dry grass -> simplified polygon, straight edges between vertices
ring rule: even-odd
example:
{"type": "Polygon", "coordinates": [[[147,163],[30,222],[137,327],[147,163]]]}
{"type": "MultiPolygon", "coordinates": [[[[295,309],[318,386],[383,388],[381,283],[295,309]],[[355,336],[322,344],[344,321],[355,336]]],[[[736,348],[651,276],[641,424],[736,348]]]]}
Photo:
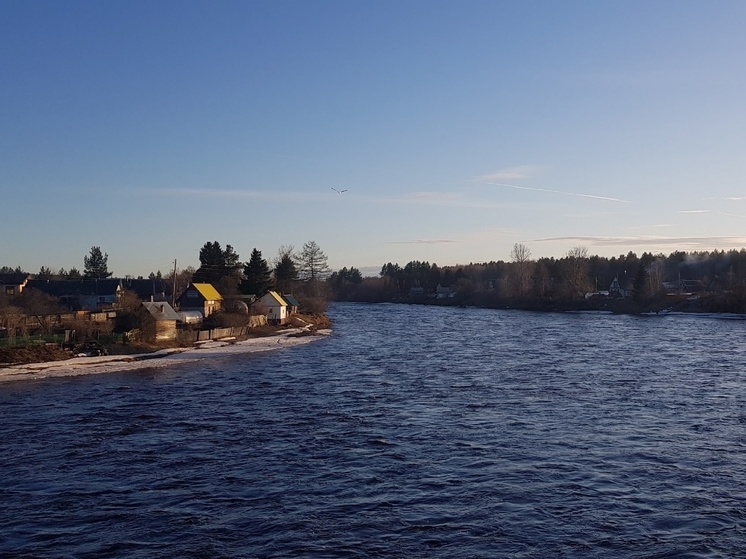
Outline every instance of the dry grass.
{"type": "Polygon", "coordinates": [[[65,360],[71,357],[70,352],[63,350],[55,344],[49,345],[40,344],[21,348],[0,348],[0,363],[33,363],[51,361],[58,361],[65,360]]]}

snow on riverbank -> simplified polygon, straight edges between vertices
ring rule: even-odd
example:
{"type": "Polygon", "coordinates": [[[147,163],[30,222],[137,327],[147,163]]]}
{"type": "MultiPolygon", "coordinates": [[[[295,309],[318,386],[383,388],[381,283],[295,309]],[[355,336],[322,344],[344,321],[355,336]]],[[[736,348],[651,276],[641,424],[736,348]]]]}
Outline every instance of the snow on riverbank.
{"type": "Polygon", "coordinates": [[[226,341],[211,341],[198,344],[191,348],[170,348],[151,353],[132,355],[119,355],[92,357],[77,357],[62,361],[13,365],[0,368],[0,382],[19,380],[29,380],[56,377],[63,377],[172,366],[178,364],[223,356],[273,350],[301,345],[321,339],[330,334],[332,330],[318,330],[315,335],[293,336],[303,330],[299,328],[285,331],[280,335],[249,339],[240,342],[226,341]]]}

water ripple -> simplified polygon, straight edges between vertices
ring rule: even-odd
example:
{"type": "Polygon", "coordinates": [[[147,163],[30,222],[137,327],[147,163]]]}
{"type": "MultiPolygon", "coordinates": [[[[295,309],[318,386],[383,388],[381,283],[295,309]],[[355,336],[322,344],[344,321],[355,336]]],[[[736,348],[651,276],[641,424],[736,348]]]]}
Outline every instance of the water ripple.
{"type": "Polygon", "coordinates": [[[541,557],[710,558],[746,556],[746,508],[744,504],[746,441],[743,323],[680,317],[641,318],[608,315],[544,314],[488,310],[345,304],[332,307],[335,331],[328,339],[296,348],[143,371],[3,384],[0,394],[0,474],[0,557],[236,557],[537,558],[541,557]]]}

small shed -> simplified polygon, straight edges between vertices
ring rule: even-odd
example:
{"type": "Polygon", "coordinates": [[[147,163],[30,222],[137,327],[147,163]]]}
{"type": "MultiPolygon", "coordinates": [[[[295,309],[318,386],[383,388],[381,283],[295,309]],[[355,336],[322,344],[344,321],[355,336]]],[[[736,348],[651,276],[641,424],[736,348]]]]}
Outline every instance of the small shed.
{"type": "Polygon", "coordinates": [[[201,312],[197,311],[179,311],[177,313],[182,324],[190,325],[195,324],[199,324],[203,321],[203,317],[201,312]]]}
{"type": "Polygon", "coordinates": [[[199,311],[206,319],[213,313],[221,310],[223,298],[211,284],[207,283],[192,283],[179,298],[177,302],[180,311],[199,311]]]}
{"type": "Polygon", "coordinates": [[[286,302],[288,306],[287,311],[288,315],[295,314],[299,312],[299,307],[300,305],[293,295],[289,294],[283,294],[282,297],[286,302]]]}
{"type": "Polygon", "coordinates": [[[275,291],[270,291],[259,299],[259,303],[267,310],[266,314],[268,323],[273,324],[283,324],[287,321],[288,313],[288,305],[284,298],[275,291]]]}
{"type": "Polygon", "coordinates": [[[175,340],[177,336],[177,322],[181,319],[175,311],[167,302],[144,302],[143,305],[144,310],[142,322],[142,328],[145,339],[151,341],[168,341],[175,340]]]}

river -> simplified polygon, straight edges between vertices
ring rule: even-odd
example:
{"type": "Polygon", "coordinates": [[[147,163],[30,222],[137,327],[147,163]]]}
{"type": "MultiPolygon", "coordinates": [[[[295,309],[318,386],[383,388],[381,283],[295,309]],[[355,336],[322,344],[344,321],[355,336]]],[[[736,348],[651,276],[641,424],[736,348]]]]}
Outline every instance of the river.
{"type": "Polygon", "coordinates": [[[746,557],[746,321],[690,316],[644,317],[389,305],[334,304],[328,312],[334,323],[333,335],[310,344],[271,352],[229,356],[165,368],[0,384],[0,557],[149,558],[300,558],[703,558],[746,557]]]}

